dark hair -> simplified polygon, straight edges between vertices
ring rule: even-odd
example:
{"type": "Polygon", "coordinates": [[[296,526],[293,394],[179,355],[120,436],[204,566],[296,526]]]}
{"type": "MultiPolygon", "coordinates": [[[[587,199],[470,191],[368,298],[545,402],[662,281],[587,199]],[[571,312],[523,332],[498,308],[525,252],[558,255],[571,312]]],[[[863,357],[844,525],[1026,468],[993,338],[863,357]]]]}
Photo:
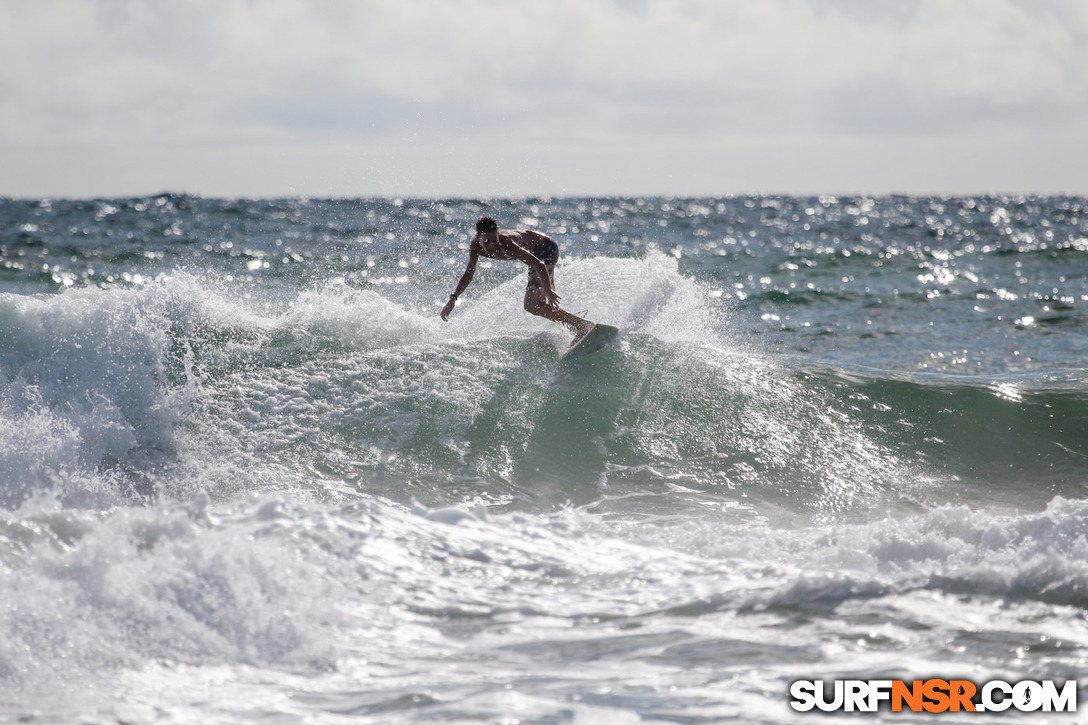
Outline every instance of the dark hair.
{"type": "Polygon", "coordinates": [[[485,216],[477,220],[476,229],[478,233],[484,233],[496,231],[499,229],[498,224],[495,219],[485,216]]]}

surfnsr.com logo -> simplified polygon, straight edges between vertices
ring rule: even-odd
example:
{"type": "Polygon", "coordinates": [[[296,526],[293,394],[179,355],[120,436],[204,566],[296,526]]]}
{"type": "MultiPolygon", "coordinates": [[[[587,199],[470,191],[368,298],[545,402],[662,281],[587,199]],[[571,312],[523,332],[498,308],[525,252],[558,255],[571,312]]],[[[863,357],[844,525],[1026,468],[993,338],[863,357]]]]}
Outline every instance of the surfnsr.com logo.
{"type": "Polygon", "coordinates": [[[968,680],[934,679],[907,681],[897,680],[834,680],[826,683],[822,680],[797,680],[790,685],[791,707],[795,710],[805,712],[815,709],[826,712],[877,712],[885,702],[892,712],[908,711],[933,713],[954,712],[1001,712],[1011,708],[1021,712],[1075,712],[1077,707],[1077,680],[1067,680],[1060,688],[1053,680],[1009,682],[994,679],[979,686],[968,680]]]}

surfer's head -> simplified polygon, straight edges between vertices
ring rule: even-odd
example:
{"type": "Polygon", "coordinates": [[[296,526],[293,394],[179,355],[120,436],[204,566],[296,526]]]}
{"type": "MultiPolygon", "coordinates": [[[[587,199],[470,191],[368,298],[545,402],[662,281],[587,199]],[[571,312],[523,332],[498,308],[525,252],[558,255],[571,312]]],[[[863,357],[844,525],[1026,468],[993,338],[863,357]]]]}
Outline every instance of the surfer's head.
{"type": "Polygon", "coordinates": [[[493,232],[497,232],[499,228],[496,220],[488,216],[484,216],[477,221],[476,228],[478,234],[485,234],[493,232]]]}

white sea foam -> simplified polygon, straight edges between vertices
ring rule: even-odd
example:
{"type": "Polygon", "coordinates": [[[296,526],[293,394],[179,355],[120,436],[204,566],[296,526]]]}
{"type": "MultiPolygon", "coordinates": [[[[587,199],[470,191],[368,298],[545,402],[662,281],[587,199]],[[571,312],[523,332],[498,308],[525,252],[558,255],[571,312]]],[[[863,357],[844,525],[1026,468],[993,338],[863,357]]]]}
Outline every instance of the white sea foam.
{"type": "MultiPolygon", "coordinates": [[[[355,712],[360,718],[448,717],[467,708],[483,717],[502,703],[538,718],[568,709],[604,719],[635,711],[668,719],[661,692],[686,713],[741,713],[754,706],[766,720],[788,722],[779,692],[819,660],[821,672],[872,672],[908,677],[941,671],[943,650],[952,639],[975,652],[975,676],[1025,677],[1032,673],[1005,654],[1004,637],[1043,647],[1047,637],[1088,646],[1088,627],[1067,615],[1078,608],[1086,583],[1083,503],[1055,500],[1044,513],[990,518],[952,507],[898,521],[780,530],[703,519],[697,523],[643,522],[638,528],[575,509],[542,516],[392,505],[375,499],[336,507],[262,497],[211,508],[199,498],[188,504],[78,515],[44,506],[4,525],[7,555],[23,563],[0,571],[0,587],[19,605],[0,608],[4,701],[30,708],[51,690],[87,694],[53,700],[58,712],[74,713],[167,676],[155,662],[168,663],[176,686],[156,702],[184,718],[187,687],[201,690],[206,706],[222,712],[244,712],[247,697],[260,697],[284,715],[355,712]],[[589,683],[600,691],[583,707],[571,698],[589,683]],[[889,664],[888,648],[906,648],[910,656],[889,664]],[[691,673],[696,660],[713,667],[700,678],[691,673]],[[284,688],[305,690],[305,697],[282,699],[284,688]],[[829,641],[828,617],[837,635],[829,641]]],[[[1054,662],[1070,662],[1076,652],[1055,651],[1054,662]]]]}
{"type": "Polygon", "coordinates": [[[441,324],[437,317],[427,318],[394,303],[373,291],[352,289],[341,282],[331,282],[316,289],[303,291],[290,304],[288,310],[273,322],[278,328],[320,337],[344,346],[357,349],[374,349],[392,346],[404,346],[434,338],[441,324]]]}
{"type": "Polygon", "coordinates": [[[262,509],[226,525],[208,520],[198,499],[192,506],[167,506],[144,509],[123,508],[107,514],[73,513],[43,499],[23,507],[20,517],[0,522],[0,545],[10,566],[0,570],[0,590],[8,604],[0,608],[0,676],[9,688],[5,700],[18,691],[28,707],[52,697],[79,706],[80,692],[92,694],[101,677],[156,660],[192,664],[270,666],[305,671],[329,666],[326,627],[338,617],[322,595],[325,574],[269,532],[262,509]]]}
{"type": "Polygon", "coordinates": [[[105,462],[123,460],[138,446],[168,451],[172,446],[172,413],[168,408],[161,383],[164,327],[159,310],[145,308],[150,297],[126,292],[107,293],[85,290],[49,298],[36,298],[7,295],[0,297],[0,345],[0,451],[0,471],[13,504],[24,493],[87,476],[105,462]]]}

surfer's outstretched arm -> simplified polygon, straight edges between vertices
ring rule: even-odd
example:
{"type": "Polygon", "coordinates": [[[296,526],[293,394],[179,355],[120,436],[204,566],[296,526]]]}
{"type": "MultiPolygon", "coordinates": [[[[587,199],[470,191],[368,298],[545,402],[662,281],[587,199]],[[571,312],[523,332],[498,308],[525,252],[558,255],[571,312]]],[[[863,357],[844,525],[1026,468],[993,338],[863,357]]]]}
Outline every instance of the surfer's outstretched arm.
{"type": "Polygon", "coordinates": [[[472,280],[475,272],[478,258],[478,254],[474,244],[470,249],[470,258],[466,269],[458,283],[453,294],[450,297],[440,314],[442,320],[447,321],[450,314],[454,309],[457,300],[461,293],[468,287],[472,280]]]}

